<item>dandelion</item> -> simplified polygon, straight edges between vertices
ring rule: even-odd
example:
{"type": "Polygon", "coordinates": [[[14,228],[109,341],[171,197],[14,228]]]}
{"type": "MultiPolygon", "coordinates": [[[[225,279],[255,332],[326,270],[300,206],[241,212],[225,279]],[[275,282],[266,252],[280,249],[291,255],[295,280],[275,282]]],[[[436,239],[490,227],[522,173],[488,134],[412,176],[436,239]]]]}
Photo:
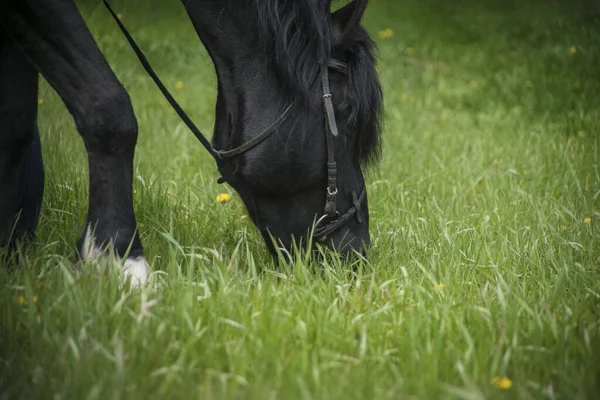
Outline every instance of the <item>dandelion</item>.
{"type": "Polygon", "coordinates": [[[583,131],[579,131],[578,134],[579,137],[583,137],[585,136],[585,132],[583,131]]]}
{"type": "Polygon", "coordinates": [[[176,85],[176,88],[181,90],[182,88],[183,90],[184,84],[182,81],[177,81],[175,87],[176,85]]]}
{"type": "Polygon", "coordinates": [[[415,52],[414,48],[410,47],[406,49],[406,52],[408,56],[413,56],[415,52]]]}
{"type": "Polygon", "coordinates": [[[572,55],[575,55],[577,52],[577,48],[575,46],[571,46],[569,52],[570,50],[570,54],[572,55]]]}
{"type": "Polygon", "coordinates": [[[563,230],[563,232],[567,230],[567,227],[565,225],[561,225],[560,228],[562,232],[563,230]]]}
{"type": "Polygon", "coordinates": [[[226,193],[220,193],[216,198],[216,202],[218,203],[222,203],[226,202],[230,200],[230,195],[226,193]]]}
{"type": "Polygon", "coordinates": [[[38,105],[42,105],[44,104],[44,100],[43,98],[39,98],[38,101],[38,105]]]}
{"type": "Polygon", "coordinates": [[[393,35],[393,31],[389,28],[379,32],[379,38],[384,39],[391,38],[393,35]]]}
{"type": "Polygon", "coordinates": [[[24,295],[18,295],[16,298],[16,299],[18,303],[23,305],[26,304],[26,299],[24,295]]]}
{"type": "Polygon", "coordinates": [[[507,377],[495,377],[489,382],[492,384],[498,389],[504,390],[509,389],[512,387],[512,381],[507,377]]]}
{"type": "Polygon", "coordinates": [[[591,218],[589,217],[585,217],[584,219],[584,223],[589,224],[591,223],[591,218]]]}
{"type": "Polygon", "coordinates": [[[473,80],[471,80],[470,83],[470,87],[472,88],[476,88],[478,85],[477,81],[473,80]]]}
{"type": "Polygon", "coordinates": [[[441,281],[438,286],[440,288],[438,289],[443,289],[444,287],[444,285],[441,281]]]}

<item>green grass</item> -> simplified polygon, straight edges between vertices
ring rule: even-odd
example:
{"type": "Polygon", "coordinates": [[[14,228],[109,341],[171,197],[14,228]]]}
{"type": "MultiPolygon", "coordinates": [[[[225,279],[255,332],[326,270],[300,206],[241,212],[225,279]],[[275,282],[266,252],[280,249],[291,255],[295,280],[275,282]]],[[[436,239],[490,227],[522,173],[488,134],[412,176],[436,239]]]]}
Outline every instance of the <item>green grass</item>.
{"type": "MultiPolygon", "coordinates": [[[[0,272],[0,398],[112,399],[165,398],[289,399],[510,398],[586,399],[600,397],[600,182],[598,148],[600,133],[600,9],[593,2],[507,1],[373,0],[364,21],[380,45],[380,72],[387,104],[383,163],[367,172],[373,245],[369,261],[351,268],[331,259],[322,265],[299,260],[288,270],[277,270],[238,198],[217,205],[214,197],[230,188],[216,185],[216,167],[140,68],[130,49],[100,4],[83,4],[83,13],[111,65],[131,94],[140,126],[135,175],[135,205],[143,242],[162,289],[144,292],[123,290],[115,274],[98,273],[92,264],[79,279],[74,272],[74,245],[84,221],[87,203],[87,172],[85,151],[65,108],[47,84],[41,83],[40,123],[47,173],[45,200],[36,242],[22,249],[22,267],[0,272]],[[504,375],[512,381],[511,389],[499,390],[490,380],[504,375]],[[379,30],[393,29],[392,38],[378,39],[379,30]],[[146,315],[139,311],[146,302],[154,302],[146,315]]],[[[211,130],[215,97],[215,77],[210,62],[177,1],[164,5],[128,1],[115,4],[161,76],[204,131],[211,130]]]]}

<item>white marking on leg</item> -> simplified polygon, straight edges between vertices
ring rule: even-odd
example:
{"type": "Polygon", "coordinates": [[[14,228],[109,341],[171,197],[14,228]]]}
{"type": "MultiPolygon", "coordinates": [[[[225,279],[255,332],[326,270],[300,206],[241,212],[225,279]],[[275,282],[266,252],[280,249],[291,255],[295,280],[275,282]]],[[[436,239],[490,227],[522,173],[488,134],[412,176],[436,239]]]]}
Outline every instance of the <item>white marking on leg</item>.
{"type": "Polygon", "coordinates": [[[126,259],[123,270],[124,274],[126,280],[130,278],[131,286],[137,287],[145,285],[148,279],[149,271],[149,267],[146,260],[144,256],[139,256],[137,257],[131,257],[126,259]]]}
{"type": "MultiPolygon", "coordinates": [[[[123,265],[123,271],[125,280],[130,279],[131,285],[137,287],[145,285],[147,281],[150,270],[147,262],[144,256],[139,256],[135,257],[130,257],[126,259],[123,265]]],[[[81,250],[81,256],[83,260],[91,260],[99,258],[107,253],[101,248],[96,245],[96,242],[92,232],[91,225],[88,225],[85,233],[81,250]]],[[[120,262],[120,256],[115,255],[115,261],[120,262]]]]}

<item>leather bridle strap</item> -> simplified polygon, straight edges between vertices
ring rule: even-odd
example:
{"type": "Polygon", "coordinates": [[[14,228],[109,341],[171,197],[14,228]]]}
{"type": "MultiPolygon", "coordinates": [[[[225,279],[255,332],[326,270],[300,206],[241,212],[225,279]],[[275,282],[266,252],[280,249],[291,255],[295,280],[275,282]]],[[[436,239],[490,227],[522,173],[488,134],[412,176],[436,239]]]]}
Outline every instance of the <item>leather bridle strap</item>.
{"type": "MultiPolygon", "coordinates": [[[[103,0],[105,5],[121,30],[138,58],[143,67],[155,83],[163,95],[178,115],[213,158],[217,160],[232,158],[241,154],[249,150],[259,144],[272,134],[288,117],[293,107],[293,103],[288,105],[281,115],[268,127],[262,132],[245,143],[231,150],[218,150],[213,147],[209,141],[173,97],[153,69],[143,52],[112,8],[108,0],[103,0]]],[[[330,63],[334,69],[342,71],[346,69],[345,64],[335,60],[330,60],[330,63]]]]}
{"type": "Polygon", "coordinates": [[[232,158],[237,156],[249,150],[257,145],[263,141],[275,131],[282,123],[288,116],[293,106],[293,102],[292,104],[288,105],[281,115],[265,130],[261,133],[243,144],[233,149],[227,150],[218,150],[211,146],[212,151],[219,159],[223,159],[232,158]]]}
{"type": "Polygon", "coordinates": [[[313,233],[313,238],[320,240],[325,239],[330,234],[336,231],[349,222],[351,218],[356,217],[359,223],[363,221],[363,218],[361,212],[363,207],[361,207],[366,195],[366,188],[364,185],[357,199],[355,191],[353,194],[353,206],[338,217],[321,226],[317,225],[313,233]]]}
{"type": "Polygon", "coordinates": [[[323,73],[322,79],[323,101],[325,113],[326,137],[327,163],[327,173],[328,177],[326,199],[324,210],[324,215],[317,221],[313,237],[318,240],[322,240],[326,239],[328,235],[344,226],[354,215],[360,224],[363,220],[361,212],[361,207],[366,195],[366,186],[363,187],[359,196],[356,196],[356,192],[352,191],[352,198],[353,206],[341,215],[337,210],[337,196],[338,192],[337,181],[337,164],[335,158],[335,138],[340,134],[337,125],[330,87],[328,70],[329,68],[345,73],[347,72],[347,64],[331,59],[323,73]],[[323,225],[320,225],[327,220],[329,221],[323,225]]]}
{"type": "Polygon", "coordinates": [[[322,80],[323,99],[325,112],[327,163],[327,175],[328,177],[326,202],[324,211],[326,215],[333,217],[337,214],[337,195],[338,191],[337,184],[337,164],[335,158],[335,150],[334,139],[339,134],[335,116],[330,88],[328,72],[328,68],[325,68],[323,73],[322,80]]]}
{"type": "Polygon", "coordinates": [[[347,74],[348,70],[348,65],[345,63],[332,58],[331,57],[328,61],[328,68],[334,70],[343,74],[347,74]]]}

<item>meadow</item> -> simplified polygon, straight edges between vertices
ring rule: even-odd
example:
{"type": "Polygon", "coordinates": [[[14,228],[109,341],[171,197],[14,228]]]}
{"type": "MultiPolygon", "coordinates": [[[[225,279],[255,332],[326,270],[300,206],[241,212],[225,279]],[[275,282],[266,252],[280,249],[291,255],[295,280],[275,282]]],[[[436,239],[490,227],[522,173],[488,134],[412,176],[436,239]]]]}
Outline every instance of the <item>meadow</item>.
{"type": "MultiPolygon", "coordinates": [[[[131,95],[141,131],[135,161],[134,200],[140,232],[158,290],[125,290],[116,274],[98,272],[95,263],[88,263],[84,276],[76,276],[75,244],[85,220],[87,204],[87,161],[83,145],[63,104],[45,81],[40,83],[39,118],[46,169],[46,192],[36,241],[21,248],[18,268],[0,268],[0,399],[196,399],[600,399],[600,70],[600,6],[594,1],[503,0],[372,0],[363,22],[379,45],[378,67],[385,96],[385,129],[382,161],[367,169],[372,243],[368,261],[347,265],[330,255],[320,263],[299,257],[289,268],[276,267],[238,197],[229,187],[218,185],[215,164],[154,87],[100,2],[80,1],[81,10],[107,59],[131,95]],[[216,202],[220,193],[231,194],[231,201],[216,202]]],[[[204,132],[212,130],[216,90],[215,72],[179,2],[113,1],[161,77],[204,132]]]]}

